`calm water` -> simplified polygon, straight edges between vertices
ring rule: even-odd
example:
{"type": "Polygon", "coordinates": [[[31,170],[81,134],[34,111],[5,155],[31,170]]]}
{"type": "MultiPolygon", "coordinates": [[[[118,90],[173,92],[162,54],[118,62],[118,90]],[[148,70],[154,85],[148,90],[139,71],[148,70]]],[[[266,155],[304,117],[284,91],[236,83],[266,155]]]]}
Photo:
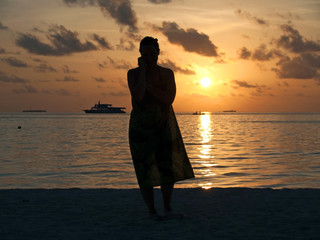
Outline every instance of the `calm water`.
{"type": "MultiPolygon", "coordinates": [[[[180,182],[176,187],[261,187],[284,188],[320,188],[320,114],[243,114],[239,113],[209,114],[204,115],[176,114],[187,150],[196,175],[196,179],[180,182]]],[[[138,188],[129,150],[128,139],[128,127],[129,115],[96,115],[72,114],[28,113],[10,114],[1,113],[0,118],[0,188],[138,188]]]]}

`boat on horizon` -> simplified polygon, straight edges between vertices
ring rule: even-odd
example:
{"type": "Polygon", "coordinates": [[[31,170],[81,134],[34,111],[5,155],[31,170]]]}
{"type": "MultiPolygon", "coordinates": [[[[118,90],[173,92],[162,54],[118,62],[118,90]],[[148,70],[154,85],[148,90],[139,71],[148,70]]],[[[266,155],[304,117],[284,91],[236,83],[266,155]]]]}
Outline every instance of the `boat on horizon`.
{"type": "Polygon", "coordinates": [[[222,112],[236,112],[236,110],[225,110],[222,112]]]}
{"type": "Polygon", "coordinates": [[[101,104],[100,101],[92,107],[90,108],[92,109],[82,110],[86,113],[104,113],[125,113],[125,111],[121,110],[126,108],[124,107],[112,107],[112,104],[101,104]]]}
{"type": "Polygon", "coordinates": [[[198,111],[191,113],[194,115],[204,115],[204,112],[198,111]]]}

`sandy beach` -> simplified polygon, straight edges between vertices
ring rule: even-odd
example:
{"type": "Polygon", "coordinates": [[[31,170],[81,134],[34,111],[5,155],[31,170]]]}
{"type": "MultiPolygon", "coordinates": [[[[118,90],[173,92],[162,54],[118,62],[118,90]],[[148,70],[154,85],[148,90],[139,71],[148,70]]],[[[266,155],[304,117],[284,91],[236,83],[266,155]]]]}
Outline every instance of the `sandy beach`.
{"type": "MultiPolygon", "coordinates": [[[[276,190],[268,189],[232,188],[214,188],[207,190],[199,188],[192,189],[175,189],[173,200],[173,207],[176,213],[183,214],[183,218],[176,217],[160,221],[156,221],[149,218],[138,189],[24,189],[0,190],[0,235],[2,240],[13,239],[148,239],[271,239],[317,239],[320,235],[320,189],[282,189],[276,190]]],[[[162,204],[160,190],[156,188],[155,193],[156,205],[162,215],[162,204]]]]}

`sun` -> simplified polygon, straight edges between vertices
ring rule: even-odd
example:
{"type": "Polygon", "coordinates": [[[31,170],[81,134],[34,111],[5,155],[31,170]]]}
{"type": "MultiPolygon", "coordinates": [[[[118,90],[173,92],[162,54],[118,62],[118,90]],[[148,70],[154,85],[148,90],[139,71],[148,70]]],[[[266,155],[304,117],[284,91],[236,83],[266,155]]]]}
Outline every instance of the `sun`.
{"type": "Polygon", "coordinates": [[[203,77],[200,82],[201,86],[205,87],[206,88],[210,86],[211,84],[211,79],[208,77],[203,77]]]}

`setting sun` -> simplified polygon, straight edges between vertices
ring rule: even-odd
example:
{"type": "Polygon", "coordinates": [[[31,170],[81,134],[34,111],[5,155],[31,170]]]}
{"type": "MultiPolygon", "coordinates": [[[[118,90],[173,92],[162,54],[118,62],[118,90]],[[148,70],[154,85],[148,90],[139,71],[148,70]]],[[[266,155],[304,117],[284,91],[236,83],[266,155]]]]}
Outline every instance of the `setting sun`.
{"type": "Polygon", "coordinates": [[[211,79],[207,77],[203,77],[200,82],[201,86],[205,87],[205,88],[210,86],[211,84],[211,79]]]}

